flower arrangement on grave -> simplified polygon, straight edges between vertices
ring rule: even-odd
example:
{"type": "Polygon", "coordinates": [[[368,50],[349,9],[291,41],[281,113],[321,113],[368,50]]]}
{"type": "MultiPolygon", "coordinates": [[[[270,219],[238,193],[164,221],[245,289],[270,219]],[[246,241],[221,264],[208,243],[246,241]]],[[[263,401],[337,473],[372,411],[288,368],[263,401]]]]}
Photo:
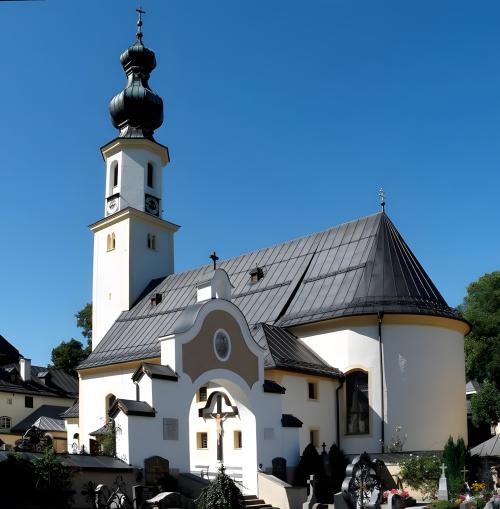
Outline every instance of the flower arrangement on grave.
{"type": "Polygon", "coordinates": [[[400,489],[392,489],[383,492],[384,502],[384,503],[388,501],[389,495],[397,495],[401,497],[402,499],[406,499],[410,498],[409,492],[407,490],[403,489],[399,490],[400,489]]]}

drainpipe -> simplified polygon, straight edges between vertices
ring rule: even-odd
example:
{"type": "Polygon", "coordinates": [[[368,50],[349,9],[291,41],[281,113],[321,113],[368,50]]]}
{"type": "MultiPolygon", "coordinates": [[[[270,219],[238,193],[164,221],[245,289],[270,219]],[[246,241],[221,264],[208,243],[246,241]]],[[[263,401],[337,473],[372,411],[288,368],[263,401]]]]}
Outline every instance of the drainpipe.
{"type": "Polygon", "coordinates": [[[341,448],[340,441],[340,425],[339,404],[339,393],[343,386],[345,382],[345,376],[342,375],[338,380],[339,380],[339,384],[336,390],[336,425],[337,445],[339,449],[341,448]]]}
{"type": "Polygon", "coordinates": [[[385,417],[384,386],[384,370],[383,361],[382,338],[382,324],[384,313],[379,311],[377,314],[378,328],[379,350],[380,375],[381,391],[381,453],[384,453],[385,433],[385,425],[384,421],[385,417]]]}

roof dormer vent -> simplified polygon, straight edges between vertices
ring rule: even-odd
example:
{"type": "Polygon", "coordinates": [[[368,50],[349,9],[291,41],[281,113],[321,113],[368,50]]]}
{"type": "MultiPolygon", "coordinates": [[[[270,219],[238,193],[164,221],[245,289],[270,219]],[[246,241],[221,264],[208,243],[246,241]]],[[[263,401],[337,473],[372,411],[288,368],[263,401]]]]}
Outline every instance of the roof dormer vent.
{"type": "Polygon", "coordinates": [[[250,275],[250,282],[252,283],[256,283],[261,280],[264,276],[264,272],[262,268],[260,267],[256,267],[252,269],[251,269],[249,273],[250,275]]]}
{"type": "Polygon", "coordinates": [[[151,298],[151,300],[150,301],[152,306],[155,306],[162,302],[162,294],[160,293],[155,293],[151,298]]]}

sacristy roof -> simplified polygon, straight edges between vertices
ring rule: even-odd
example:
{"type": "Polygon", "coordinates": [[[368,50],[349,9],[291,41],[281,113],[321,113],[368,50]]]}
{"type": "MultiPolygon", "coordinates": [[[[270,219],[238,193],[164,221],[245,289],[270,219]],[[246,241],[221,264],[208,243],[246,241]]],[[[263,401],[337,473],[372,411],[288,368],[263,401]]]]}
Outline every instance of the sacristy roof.
{"type": "MultiPolygon", "coordinates": [[[[288,327],[348,316],[384,313],[428,315],[459,319],[443,298],[385,212],[379,212],[326,230],[219,262],[217,267],[226,270],[234,287],[232,301],[244,314],[251,328],[260,323],[283,327],[288,327]],[[253,282],[250,273],[256,266],[263,269],[263,278],[253,282]]],[[[212,265],[208,264],[195,269],[173,274],[163,279],[152,281],[136,304],[128,311],[122,313],[93,352],[79,367],[83,368],[161,356],[158,337],[170,334],[184,309],[196,302],[196,285],[214,271],[212,265]],[[152,306],[151,296],[162,293],[162,301],[152,306]]]]}

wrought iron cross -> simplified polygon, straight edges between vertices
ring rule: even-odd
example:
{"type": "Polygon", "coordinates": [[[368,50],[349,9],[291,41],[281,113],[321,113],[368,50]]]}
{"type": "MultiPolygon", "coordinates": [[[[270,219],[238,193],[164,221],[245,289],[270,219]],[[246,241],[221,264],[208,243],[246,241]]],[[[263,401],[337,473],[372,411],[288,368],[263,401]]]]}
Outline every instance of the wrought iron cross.
{"type": "Polygon", "coordinates": [[[209,258],[212,259],[213,263],[213,267],[215,271],[217,267],[217,262],[219,259],[218,255],[217,257],[215,250],[210,256],[209,258]]]}
{"type": "Polygon", "coordinates": [[[385,198],[385,192],[383,188],[380,188],[379,192],[380,202],[382,209],[382,211],[385,211],[385,203],[386,205],[385,198]]]}
{"type": "Polygon", "coordinates": [[[143,7],[139,7],[136,11],[139,15],[139,18],[137,22],[138,30],[136,36],[138,41],[142,43],[142,38],[143,36],[141,28],[143,24],[142,19],[142,15],[146,13],[142,8],[143,7]]]}

